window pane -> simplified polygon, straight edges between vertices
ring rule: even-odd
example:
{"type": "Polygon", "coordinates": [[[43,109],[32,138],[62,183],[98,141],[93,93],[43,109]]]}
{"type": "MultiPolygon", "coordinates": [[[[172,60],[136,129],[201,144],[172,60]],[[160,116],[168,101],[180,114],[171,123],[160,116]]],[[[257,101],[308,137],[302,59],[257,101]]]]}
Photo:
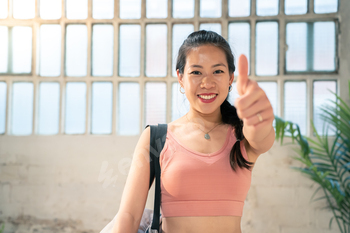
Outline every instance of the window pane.
{"type": "Polygon", "coordinates": [[[194,4],[195,6],[194,0],[173,0],[173,18],[193,18],[194,16],[194,4]]]}
{"type": "Polygon", "coordinates": [[[0,35],[3,35],[1,36],[0,37],[0,73],[7,73],[8,71],[8,27],[4,26],[0,26],[0,35]]]}
{"type": "Polygon", "coordinates": [[[179,49],[183,42],[188,36],[188,35],[194,31],[194,26],[191,24],[175,24],[173,27],[173,36],[172,41],[173,39],[172,48],[172,74],[175,78],[177,76],[176,71],[176,62],[178,54],[179,49]]]}
{"type": "Polygon", "coordinates": [[[306,0],[285,0],[285,14],[290,15],[305,14],[307,13],[307,9],[308,1],[306,0]]]}
{"type": "Polygon", "coordinates": [[[114,17],[114,1],[112,0],[93,0],[93,10],[92,14],[93,18],[98,19],[113,19],[114,17]]]}
{"type": "Polygon", "coordinates": [[[134,82],[122,82],[119,86],[119,94],[118,98],[119,102],[118,121],[118,129],[119,135],[135,135],[139,134],[140,128],[139,130],[140,124],[140,88],[138,83],[134,82]]]}
{"type": "Polygon", "coordinates": [[[41,82],[39,88],[39,107],[38,120],[39,118],[38,125],[38,134],[50,135],[51,134],[58,134],[59,130],[59,120],[60,98],[60,84],[57,82],[41,82]]]}
{"type": "Polygon", "coordinates": [[[219,34],[220,36],[221,34],[221,24],[217,23],[202,23],[204,24],[200,24],[200,30],[205,30],[209,31],[207,30],[213,31],[219,34]]]}
{"type": "Polygon", "coordinates": [[[290,121],[299,125],[302,135],[306,135],[306,110],[307,106],[306,91],[306,83],[304,82],[285,82],[284,87],[285,91],[284,114],[284,119],[288,121],[290,121]]]}
{"type": "Polygon", "coordinates": [[[286,28],[287,34],[287,39],[286,37],[288,48],[286,52],[286,71],[306,71],[307,67],[307,23],[288,23],[286,28]]]}
{"type": "Polygon", "coordinates": [[[139,19],[141,16],[141,0],[120,0],[120,11],[119,15],[121,19],[139,19]]]}
{"type": "Polygon", "coordinates": [[[279,0],[256,0],[257,15],[260,16],[268,16],[277,15],[279,11],[279,0]]]}
{"type": "Polygon", "coordinates": [[[157,124],[165,124],[166,122],[166,83],[160,82],[146,82],[145,89],[145,127],[146,125],[157,124]]]}
{"type": "Polygon", "coordinates": [[[12,28],[12,69],[13,73],[29,73],[31,72],[32,60],[32,27],[27,27],[17,26],[12,28]]]}
{"type": "Polygon", "coordinates": [[[235,75],[238,75],[238,70],[237,61],[240,55],[243,54],[247,57],[248,61],[248,72],[250,75],[250,24],[248,23],[230,23],[229,26],[229,31],[228,40],[231,46],[232,51],[235,57],[235,62],[236,68],[235,75]]]}
{"type": "Polygon", "coordinates": [[[62,0],[40,0],[40,17],[43,19],[59,19],[61,18],[62,6],[62,0]]]}
{"type": "Polygon", "coordinates": [[[92,51],[92,76],[113,76],[113,48],[114,32],[113,25],[103,24],[105,25],[93,25],[92,51]]]}
{"type": "MultiPolygon", "coordinates": [[[[180,86],[178,82],[176,82],[172,84],[172,120],[170,121],[173,121],[183,116],[189,111],[190,107],[189,101],[188,100],[185,94],[180,93],[180,86]]],[[[183,91],[183,87],[181,90],[183,91]]]]}
{"type": "Polygon", "coordinates": [[[112,134],[112,115],[113,93],[113,86],[111,82],[93,82],[92,87],[92,104],[91,108],[92,114],[91,121],[92,125],[91,126],[91,130],[92,134],[112,134]]]}
{"type": "Polygon", "coordinates": [[[261,22],[256,24],[256,30],[256,74],[261,76],[266,75],[278,75],[278,22],[261,22]]]}
{"type": "Polygon", "coordinates": [[[167,4],[168,0],[146,0],[146,17],[149,18],[167,18],[167,4]]]}
{"type": "MultiPolygon", "coordinates": [[[[325,112],[321,111],[321,107],[328,106],[335,107],[335,104],[329,101],[336,101],[335,95],[330,92],[331,91],[335,93],[336,93],[336,81],[315,81],[313,84],[313,95],[314,93],[313,100],[313,111],[314,115],[313,117],[316,130],[319,135],[323,135],[323,126],[325,122],[321,119],[320,114],[324,113],[325,112]]],[[[326,131],[327,127],[330,127],[326,134],[330,135],[334,135],[335,133],[335,128],[330,126],[329,123],[326,123],[325,128],[326,131]]]]}
{"type": "Polygon", "coordinates": [[[277,99],[277,94],[278,96],[277,89],[277,83],[275,82],[266,82],[260,81],[262,82],[258,82],[259,87],[263,89],[267,96],[271,104],[273,109],[274,115],[279,115],[277,99]]]}
{"type": "Polygon", "coordinates": [[[333,13],[338,11],[338,0],[314,0],[314,9],[315,13],[320,13],[318,14],[325,13],[333,13]]]}
{"type": "Polygon", "coordinates": [[[66,76],[85,76],[87,72],[87,30],[86,25],[68,25],[66,31],[67,29],[66,42],[66,63],[65,61],[66,69],[66,76]]]}
{"type": "Polygon", "coordinates": [[[85,133],[86,111],[86,84],[82,82],[68,82],[66,85],[66,103],[65,133],[68,134],[81,134],[85,133]]]}
{"type": "Polygon", "coordinates": [[[6,115],[6,110],[7,90],[7,86],[6,82],[0,82],[0,134],[4,134],[5,133],[6,115]]]}
{"type": "Polygon", "coordinates": [[[315,22],[314,25],[314,61],[313,66],[314,64],[314,70],[323,71],[331,71],[335,70],[335,22],[315,22]]]}
{"type": "Polygon", "coordinates": [[[17,19],[33,19],[35,16],[35,0],[13,0],[13,17],[17,19]]]}
{"type": "Polygon", "coordinates": [[[40,30],[40,57],[40,68],[39,72],[41,76],[59,76],[61,68],[61,25],[56,25],[48,24],[46,25],[41,25],[40,30]]]}
{"type": "Polygon", "coordinates": [[[216,18],[221,17],[222,11],[222,1],[220,0],[200,0],[200,17],[205,17],[216,18]]]}
{"type": "Polygon", "coordinates": [[[236,17],[249,16],[250,14],[250,0],[229,0],[229,16],[232,17],[236,17]]]}
{"type": "Polygon", "coordinates": [[[147,77],[165,77],[167,73],[167,26],[158,24],[150,24],[146,26],[146,68],[145,72],[147,77]]]}
{"type": "Polygon", "coordinates": [[[69,19],[85,19],[87,18],[88,8],[88,1],[86,0],[66,0],[66,17],[69,19]]]}
{"type": "Polygon", "coordinates": [[[8,0],[0,0],[0,19],[3,19],[8,17],[8,0]]]}
{"type": "Polygon", "coordinates": [[[29,82],[13,82],[12,105],[12,113],[11,128],[12,134],[17,135],[28,135],[32,134],[33,112],[33,83],[29,82]]]}
{"type": "Polygon", "coordinates": [[[286,53],[286,65],[287,71],[335,71],[335,61],[336,57],[335,50],[335,22],[316,22],[314,23],[287,23],[287,41],[288,49],[286,53]]]}
{"type": "Polygon", "coordinates": [[[131,77],[140,76],[140,66],[141,44],[141,29],[140,25],[135,25],[128,24],[124,25],[121,25],[120,28],[119,54],[119,76],[129,76],[131,77]]]}

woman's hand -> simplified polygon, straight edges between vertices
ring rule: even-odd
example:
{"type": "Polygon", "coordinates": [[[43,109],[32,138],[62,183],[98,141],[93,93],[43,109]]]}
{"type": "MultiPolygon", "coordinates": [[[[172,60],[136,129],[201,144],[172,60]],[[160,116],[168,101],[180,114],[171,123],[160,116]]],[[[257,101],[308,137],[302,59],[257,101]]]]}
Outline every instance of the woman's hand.
{"type": "MultiPolygon", "coordinates": [[[[260,144],[263,143],[267,136],[271,135],[272,125],[274,119],[274,115],[272,107],[270,102],[267,97],[265,92],[258,86],[257,82],[248,78],[248,64],[247,59],[245,55],[240,55],[238,63],[238,69],[239,73],[238,78],[236,82],[237,91],[240,96],[235,101],[235,106],[237,110],[238,117],[243,120],[244,125],[243,130],[245,137],[252,146],[257,149],[260,148],[260,144]],[[255,146],[251,143],[255,142],[255,146]]],[[[271,139],[267,141],[271,142],[271,139]]]]}

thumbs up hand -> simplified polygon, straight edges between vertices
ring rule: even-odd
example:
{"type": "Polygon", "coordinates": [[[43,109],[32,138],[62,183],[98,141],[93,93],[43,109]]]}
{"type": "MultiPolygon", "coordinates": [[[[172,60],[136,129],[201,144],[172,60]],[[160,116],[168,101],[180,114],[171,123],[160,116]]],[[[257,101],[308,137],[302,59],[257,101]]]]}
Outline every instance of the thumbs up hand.
{"type": "Polygon", "coordinates": [[[244,125],[243,127],[243,131],[245,138],[249,141],[259,142],[266,138],[270,133],[272,128],[272,123],[274,119],[274,115],[273,110],[271,104],[266,95],[264,91],[258,86],[257,82],[248,78],[248,63],[247,59],[245,55],[240,55],[238,62],[238,68],[239,74],[236,82],[236,86],[238,93],[241,96],[236,99],[234,104],[237,110],[238,117],[243,120],[244,125]]]}

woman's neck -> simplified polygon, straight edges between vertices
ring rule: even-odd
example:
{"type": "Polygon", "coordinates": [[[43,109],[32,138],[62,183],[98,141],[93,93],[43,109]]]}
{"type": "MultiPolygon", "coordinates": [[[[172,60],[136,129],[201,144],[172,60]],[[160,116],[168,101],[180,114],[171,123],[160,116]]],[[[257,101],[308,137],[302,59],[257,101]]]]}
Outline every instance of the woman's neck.
{"type": "Polygon", "coordinates": [[[222,120],[222,116],[220,110],[221,109],[217,109],[220,111],[216,111],[210,114],[205,114],[198,112],[192,111],[190,110],[185,116],[185,120],[187,120],[192,123],[199,126],[197,127],[200,127],[206,129],[211,129],[211,128],[216,126],[219,124],[223,124],[222,120]]]}

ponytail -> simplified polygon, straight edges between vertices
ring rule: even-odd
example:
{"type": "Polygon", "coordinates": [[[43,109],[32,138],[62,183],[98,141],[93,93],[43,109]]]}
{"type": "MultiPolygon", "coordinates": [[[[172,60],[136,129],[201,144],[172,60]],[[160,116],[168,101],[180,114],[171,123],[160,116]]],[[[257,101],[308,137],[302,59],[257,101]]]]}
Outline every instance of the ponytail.
{"type": "Polygon", "coordinates": [[[237,165],[241,168],[246,168],[251,171],[251,168],[254,163],[248,161],[243,157],[240,146],[241,140],[242,142],[244,138],[243,131],[243,121],[238,117],[237,112],[235,107],[229,103],[227,99],[225,99],[225,101],[221,104],[220,108],[222,116],[222,119],[223,123],[232,125],[235,129],[235,136],[237,140],[236,141],[230,153],[230,164],[233,170],[236,171],[237,165]]]}

